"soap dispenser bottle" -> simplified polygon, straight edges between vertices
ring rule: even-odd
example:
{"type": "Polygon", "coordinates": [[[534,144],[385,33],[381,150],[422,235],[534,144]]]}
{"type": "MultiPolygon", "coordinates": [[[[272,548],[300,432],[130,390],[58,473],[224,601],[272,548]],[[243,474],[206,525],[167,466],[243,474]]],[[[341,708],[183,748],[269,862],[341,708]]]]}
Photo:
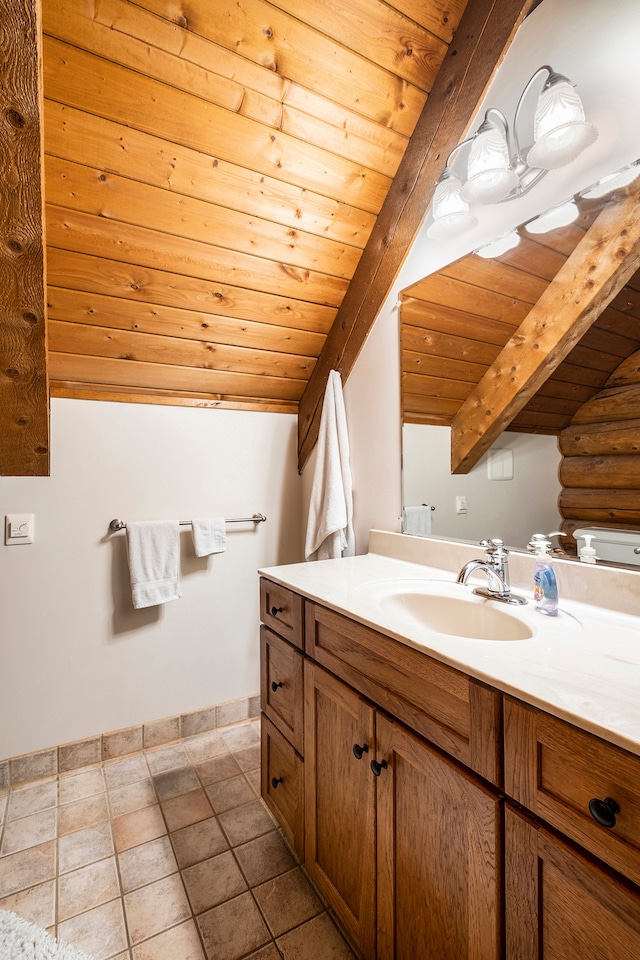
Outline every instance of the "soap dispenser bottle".
{"type": "Polygon", "coordinates": [[[579,555],[580,561],[593,564],[597,562],[596,550],[590,545],[594,535],[585,534],[582,538],[585,542],[583,546],[579,550],[579,555]]]}
{"type": "Polygon", "coordinates": [[[534,596],[535,608],[538,612],[547,616],[556,616],[558,612],[558,592],[556,576],[550,559],[551,541],[543,534],[534,534],[527,547],[536,554],[536,562],[534,576],[534,596]]]}

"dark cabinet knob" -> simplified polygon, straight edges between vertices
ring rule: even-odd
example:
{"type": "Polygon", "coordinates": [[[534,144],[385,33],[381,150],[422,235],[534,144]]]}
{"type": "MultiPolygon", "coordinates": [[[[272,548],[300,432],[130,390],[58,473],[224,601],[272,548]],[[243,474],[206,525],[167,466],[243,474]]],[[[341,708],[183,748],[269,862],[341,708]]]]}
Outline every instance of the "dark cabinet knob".
{"type": "Polygon", "coordinates": [[[592,817],[602,826],[608,828],[613,828],[616,824],[616,815],[620,813],[620,807],[614,799],[608,797],[603,800],[596,798],[590,800],[588,806],[592,817]]]}
{"type": "Polygon", "coordinates": [[[281,682],[272,681],[271,686],[272,691],[275,693],[277,689],[283,686],[283,682],[279,681],[281,682]]]}
{"type": "Polygon", "coordinates": [[[272,606],[270,612],[273,617],[277,616],[278,613],[283,611],[283,608],[281,607],[272,606]]]}
{"type": "Polygon", "coordinates": [[[283,782],[283,778],[281,777],[277,778],[272,776],[271,783],[273,789],[277,789],[278,785],[283,782]]]}
{"type": "Polygon", "coordinates": [[[374,759],[370,762],[370,767],[374,775],[378,777],[383,769],[387,769],[388,765],[386,759],[378,762],[374,759]]]}
{"type": "Polygon", "coordinates": [[[366,743],[361,745],[357,743],[353,745],[353,754],[357,760],[362,760],[363,754],[368,753],[369,748],[366,743]]]}

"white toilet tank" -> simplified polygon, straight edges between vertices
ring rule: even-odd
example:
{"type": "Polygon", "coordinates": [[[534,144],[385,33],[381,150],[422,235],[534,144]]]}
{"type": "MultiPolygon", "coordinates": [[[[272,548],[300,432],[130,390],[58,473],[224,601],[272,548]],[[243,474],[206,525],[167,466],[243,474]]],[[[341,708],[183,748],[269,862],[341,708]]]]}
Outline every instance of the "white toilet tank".
{"type": "Polygon", "coordinates": [[[631,565],[640,565],[640,531],[624,530],[592,527],[576,529],[574,533],[579,553],[580,547],[584,545],[585,541],[580,539],[587,535],[592,536],[591,546],[595,548],[598,559],[631,565]]]}

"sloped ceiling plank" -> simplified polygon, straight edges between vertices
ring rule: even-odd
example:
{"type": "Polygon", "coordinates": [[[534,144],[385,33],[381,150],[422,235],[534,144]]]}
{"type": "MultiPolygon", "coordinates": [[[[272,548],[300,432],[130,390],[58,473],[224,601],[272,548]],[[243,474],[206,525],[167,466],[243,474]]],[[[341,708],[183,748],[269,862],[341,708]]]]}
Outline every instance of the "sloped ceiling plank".
{"type": "Polygon", "coordinates": [[[40,120],[41,108],[39,13],[37,0],[0,0],[0,210],[0,476],[49,476],[49,423],[45,319],[41,152],[40,120]]]}
{"type": "Polygon", "coordinates": [[[456,415],[452,424],[452,473],[467,473],[508,425],[522,410],[541,384],[549,377],[640,265],[640,220],[637,216],[640,187],[636,183],[623,201],[604,210],[581,241],[520,327],[456,415]]]}
{"type": "Polygon", "coordinates": [[[465,135],[479,104],[521,21],[534,4],[536,0],[475,0],[468,4],[384,203],[319,360],[301,401],[298,422],[299,470],[303,467],[317,439],[323,394],[330,369],[338,369],[346,380],[352,367],[416,235],[431,201],[435,184],[448,153],[465,135]]]}
{"type": "Polygon", "coordinates": [[[224,398],[207,393],[200,393],[193,391],[179,391],[156,387],[148,388],[137,386],[119,386],[115,384],[108,385],[86,381],[81,384],[61,379],[50,379],[51,386],[55,391],[55,396],[64,398],[116,402],[155,404],[167,404],[181,406],[220,409],[244,410],[293,414],[297,413],[297,402],[281,400],[276,401],[254,397],[249,400],[245,398],[230,396],[224,398]]]}

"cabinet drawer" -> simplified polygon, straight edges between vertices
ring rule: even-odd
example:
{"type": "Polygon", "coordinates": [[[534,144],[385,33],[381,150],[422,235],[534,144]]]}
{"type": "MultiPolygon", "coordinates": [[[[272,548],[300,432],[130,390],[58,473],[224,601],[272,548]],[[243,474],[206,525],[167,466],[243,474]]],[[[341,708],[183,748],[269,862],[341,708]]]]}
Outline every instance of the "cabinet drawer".
{"type": "Polygon", "coordinates": [[[261,631],[261,703],[263,712],[279,729],[299,753],[303,755],[303,656],[299,651],[283,640],[263,625],[261,631]]]}
{"type": "Polygon", "coordinates": [[[509,698],[505,698],[505,792],[514,799],[634,882],[640,885],[640,758],[554,717],[509,698]],[[589,804],[592,799],[602,801],[610,797],[620,809],[610,827],[600,825],[590,813],[589,804]]]}
{"type": "Polygon", "coordinates": [[[501,738],[502,706],[501,694],[417,650],[308,600],[305,607],[305,645],[306,653],[394,716],[494,784],[501,786],[502,742],[501,738]]]}
{"type": "Polygon", "coordinates": [[[287,838],[302,859],[304,855],[304,789],[303,762],[291,745],[263,714],[261,728],[261,788],[262,796],[280,824],[287,838]]]}
{"type": "Polygon", "coordinates": [[[304,603],[303,598],[286,588],[262,578],[260,582],[260,614],[262,622],[291,643],[302,649],[304,644],[303,625],[303,615],[304,603]]]}

